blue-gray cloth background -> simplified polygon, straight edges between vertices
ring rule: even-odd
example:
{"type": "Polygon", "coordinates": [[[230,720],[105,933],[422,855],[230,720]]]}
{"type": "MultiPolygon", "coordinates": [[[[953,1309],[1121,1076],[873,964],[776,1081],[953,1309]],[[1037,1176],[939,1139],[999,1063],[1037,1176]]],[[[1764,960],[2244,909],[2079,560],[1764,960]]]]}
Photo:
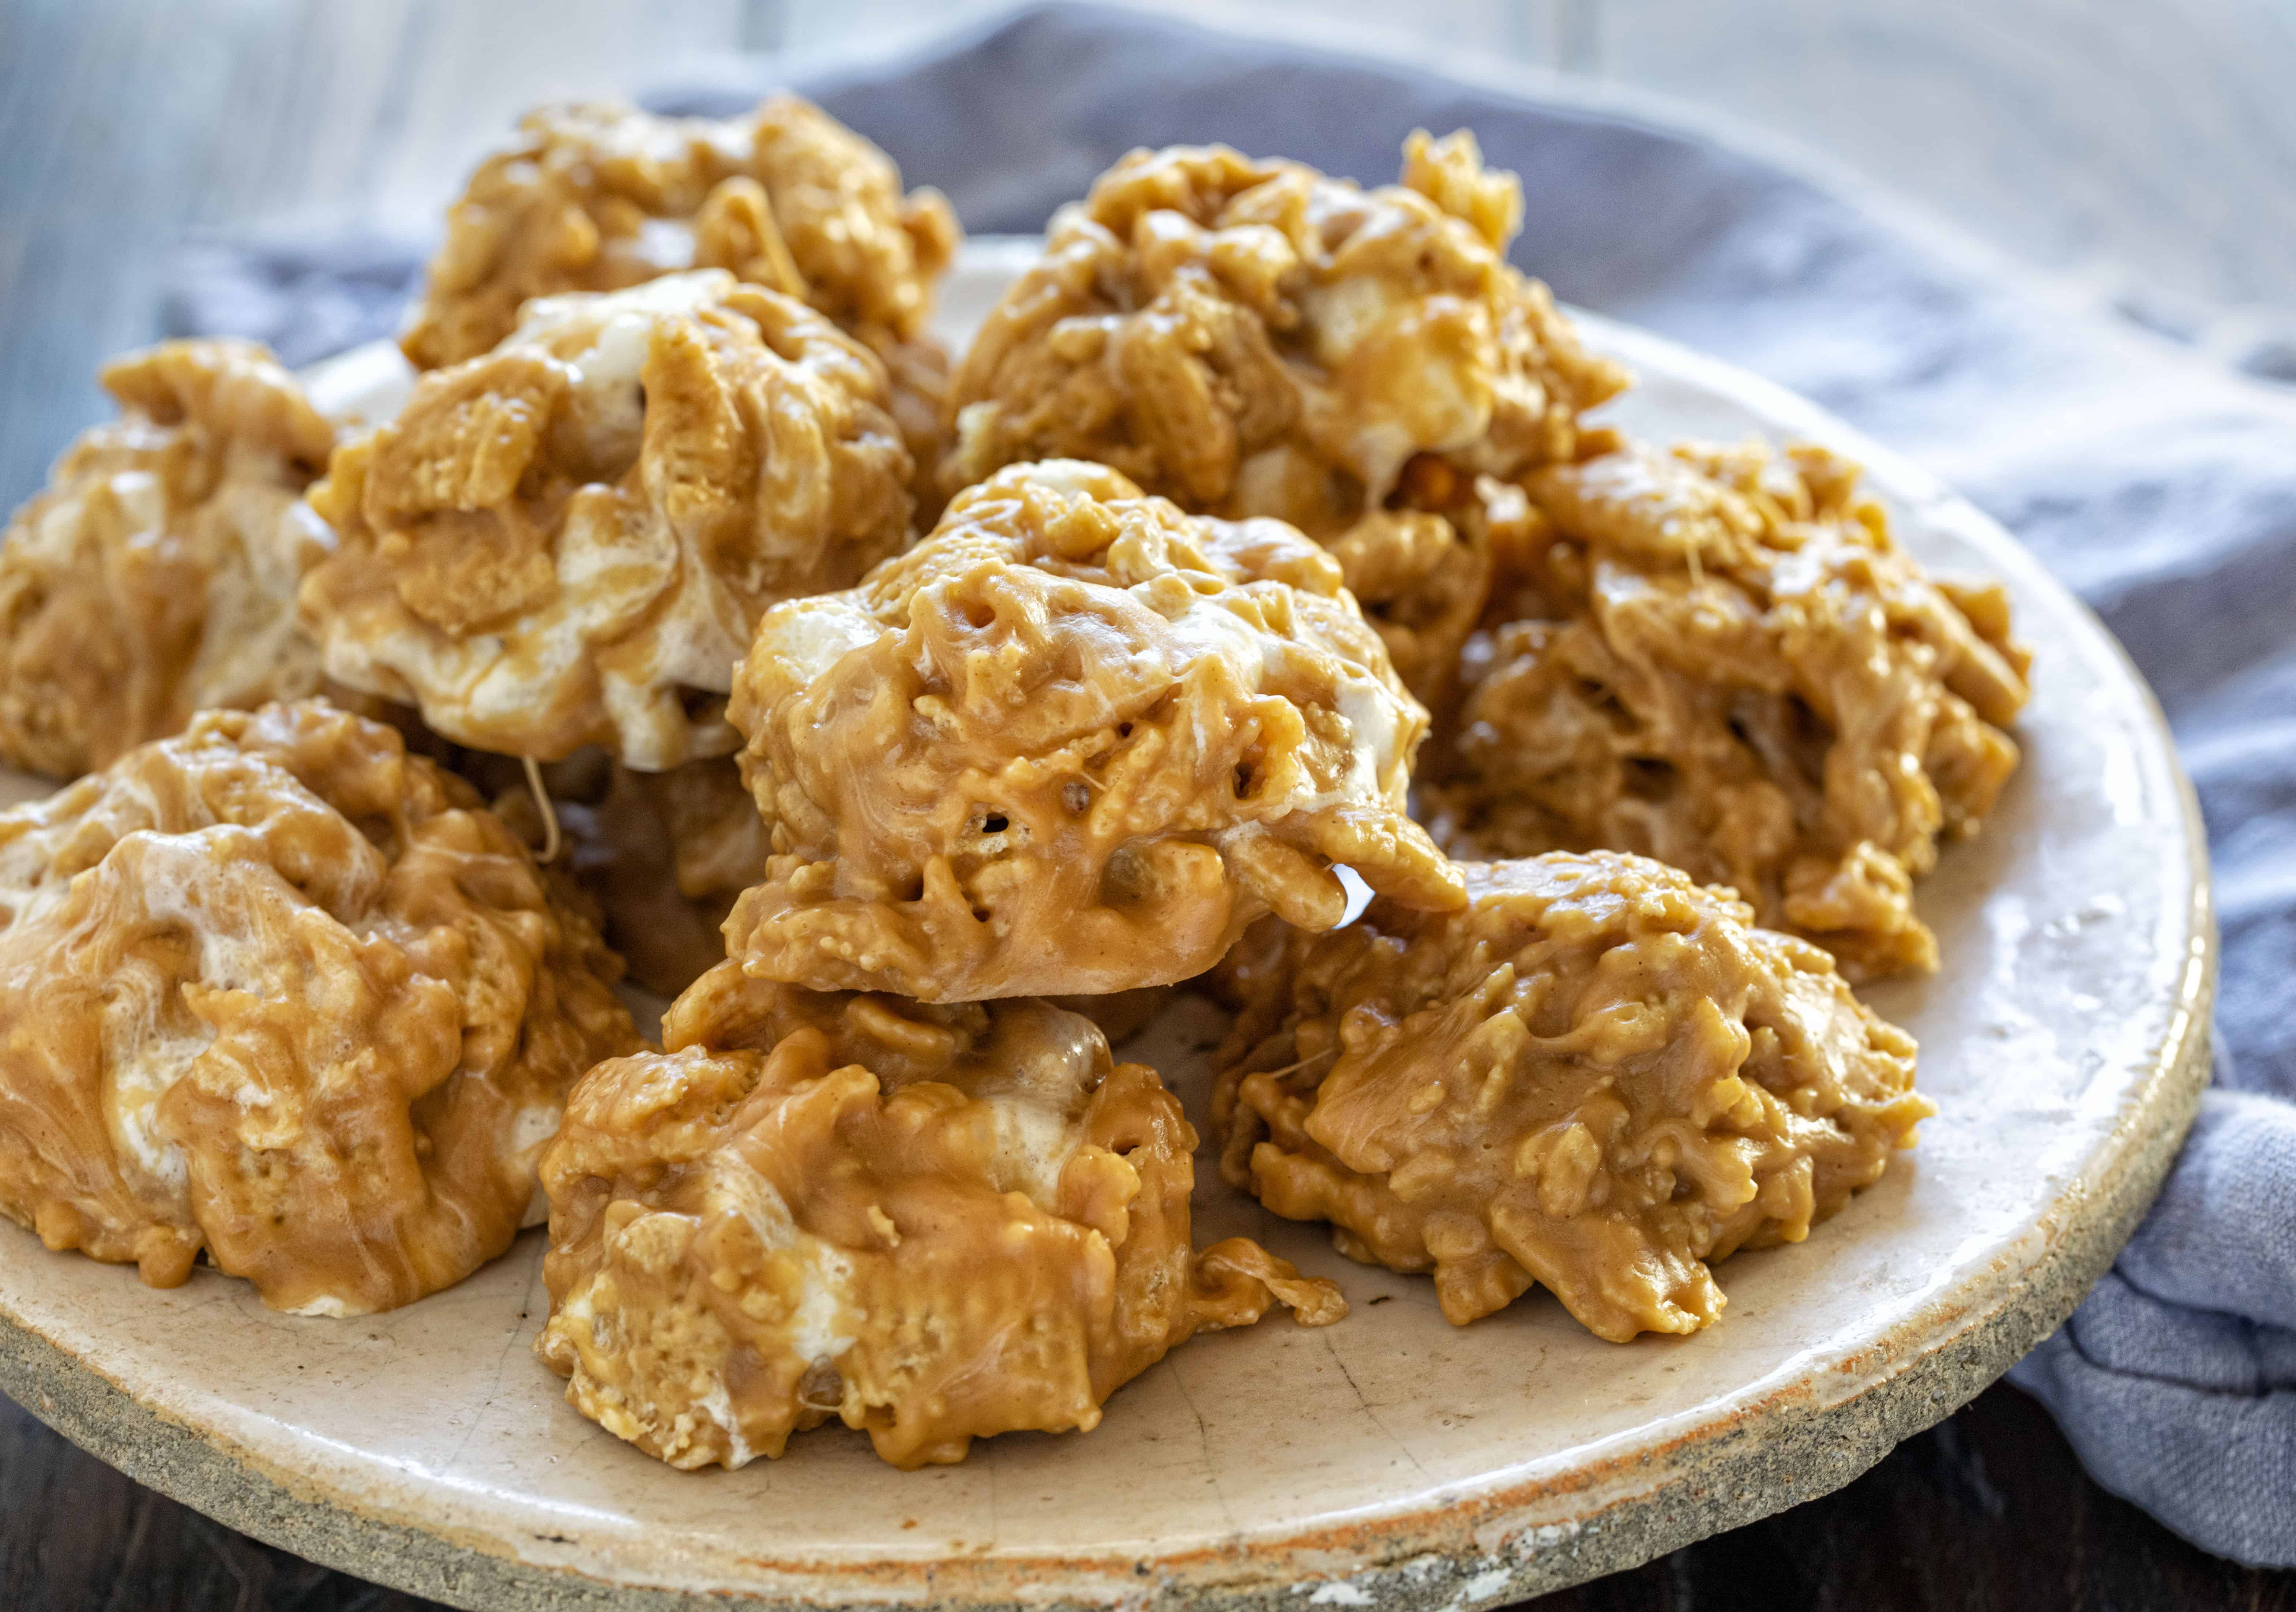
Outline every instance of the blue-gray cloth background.
{"type": "MultiPolygon", "coordinates": [[[[2169,714],[2209,823],[2224,945],[2215,1088],[2160,1204],[2099,1288],[2013,1376],[2048,1404],[2095,1476],[2204,1548],[2258,1565],[2296,1565],[2296,390],[2244,378],[2103,315],[2034,296],[1973,256],[1779,163],[1645,118],[1478,87],[1417,70],[1089,8],[1054,6],[899,62],[797,84],[890,152],[911,183],[939,186],[972,232],[1031,232],[1128,148],[1215,140],[1375,182],[1391,175],[1409,129],[1472,127],[1491,162],[1521,174],[1527,221],[1513,258],[1569,300],[1639,324],[1783,382],[1931,467],[2007,525],[2103,617],[2150,679],[2169,714]]],[[[187,257],[168,310],[176,332],[260,335],[296,364],[393,330],[417,276],[420,243],[333,239],[198,250],[187,257]]],[[[656,94],[656,110],[729,115],[770,85],[656,94]]]]}

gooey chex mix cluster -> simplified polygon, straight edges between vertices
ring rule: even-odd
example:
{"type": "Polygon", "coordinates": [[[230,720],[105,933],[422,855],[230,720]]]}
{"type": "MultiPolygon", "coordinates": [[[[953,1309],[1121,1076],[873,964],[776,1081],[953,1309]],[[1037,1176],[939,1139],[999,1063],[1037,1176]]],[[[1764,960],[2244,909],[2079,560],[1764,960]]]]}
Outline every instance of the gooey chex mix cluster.
{"type": "Polygon", "coordinates": [[[742,1465],[833,1419],[902,1467],[955,1460],[998,1431],[1090,1429],[1111,1393],[1193,1334],[1289,1309],[1308,1326],[1343,1317],[1341,1292],[1244,1239],[1193,1246],[1193,1125],[1154,1070],[1113,1058],[1108,1039],[1186,985],[1235,1008],[1208,1114],[1227,1180],[1362,1261],[1430,1274],[1445,1315],[1463,1326],[1542,1286],[1603,1338],[1702,1328],[1724,1308],[1710,1265],[1738,1247],[1803,1238],[1914,1139],[1914,1048],[1849,983],[1939,962],[1910,897],[1944,839],[1975,832],[2010,770],[2028,664],[1998,588],[1926,577],[1841,461],[1816,448],[1635,443],[1582,416],[1629,383],[1506,259],[1522,203],[1464,135],[1411,138],[1397,185],[1372,187],[1216,147],[1133,152],[1068,209],[954,366],[925,325],[958,234],[947,204],[816,110],[786,97],[722,123],[584,105],[537,111],[458,201],[403,347],[423,374],[398,416],[339,433],[258,347],[172,342],[106,371],[123,415],[69,452],[0,551],[0,759],[78,784],[0,818],[0,1205],[45,1240],[178,1284],[202,1258],[283,1309],[348,1315],[419,1300],[494,1257],[546,1202],[551,1312],[537,1349],[581,1412],[674,1466],[742,1465]],[[672,1001],[653,1049],[612,989],[625,963],[672,1001]],[[1350,925],[1342,868],[1375,892],[1350,925]]]}

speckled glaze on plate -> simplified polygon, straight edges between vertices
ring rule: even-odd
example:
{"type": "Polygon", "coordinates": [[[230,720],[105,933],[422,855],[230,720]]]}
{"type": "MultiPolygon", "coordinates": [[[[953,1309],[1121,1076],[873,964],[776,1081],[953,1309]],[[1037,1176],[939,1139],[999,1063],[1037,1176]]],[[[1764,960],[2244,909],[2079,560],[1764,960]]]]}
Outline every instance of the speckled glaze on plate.
{"type": "MultiPolygon", "coordinates": [[[[244,1284],[206,1271],[168,1293],[0,1224],[0,1386],[88,1450],[221,1521],[329,1565],[470,1608],[776,1606],[1484,1607],[1620,1568],[1836,1487],[1971,1397],[2059,1321],[2103,1269],[2156,1189],[2203,1086],[2215,955],[2201,825],[2152,698],[2097,622],[1998,528],[1926,475],[1769,384],[1632,330],[1588,317],[1587,334],[1641,376],[1610,417],[1645,436],[1814,437],[1863,460],[1909,547],[1934,567],[2005,576],[2038,661],[2035,700],[2017,729],[2026,761],[1980,840],[1950,849],[1918,898],[1948,959],[1939,977],[1874,989],[1875,1006],[1921,1038],[1920,1084],[1941,1109],[1882,1182],[1799,1246],[1737,1255],[1718,1270],[1729,1309],[1707,1333],[1614,1346],[1590,1336],[1542,1294],[1463,1331],[1442,1321],[1428,1284],[1342,1261],[1316,1229],[1275,1220],[1201,1170],[1199,1237],[1247,1233],[1345,1287],[1354,1313],[1323,1331],[1277,1322],[1190,1343],[1119,1394],[1093,1434],[997,1437],[960,1466],[903,1475],[876,1460],[860,1435],[824,1428],[739,1473],[677,1474],[578,1418],[529,1349],[544,1312],[539,1234],[456,1288],[385,1316],[334,1321],[269,1313],[244,1284]]],[[[1196,1099],[1216,1013],[1185,999],[1129,1048],[1196,1099]]],[[[944,322],[961,333],[1011,275],[1026,243],[980,242],[959,266],[944,322]]],[[[337,407],[383,407],[392,365],[371,355],[332,376],[337,407]]]]}

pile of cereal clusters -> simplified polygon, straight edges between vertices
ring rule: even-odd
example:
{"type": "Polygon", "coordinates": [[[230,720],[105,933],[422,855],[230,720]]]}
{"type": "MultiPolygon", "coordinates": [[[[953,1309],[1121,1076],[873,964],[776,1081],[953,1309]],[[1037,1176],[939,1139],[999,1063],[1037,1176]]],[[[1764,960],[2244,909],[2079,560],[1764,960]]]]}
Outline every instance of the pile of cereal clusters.
{"type": "Polygon", "coordinates": [[[1430,1275],[1443,1314],[1464,1326],[1542,1286],[1600,1337],[1701,1329],[1724,1308],[1712,1265],[1737,1248],[1803,1238],[1914,1141],[1914,1044],[1852,995],[1851,983],[1939,962],[1912,898],[1945,841],[1975,832],[2013,773],[2028,666],[2000,588],[1935,580],[1898,547],[1851,467],[1817,448],[1639,444],[1588,415],[1628,381],[1506,257],[1523,205],[1465,133],[1408,140],[1398,184],[1374,188],[1217,146],[1132,152],[1066,209],[952,368],[928,321],[960,234],[947,204],[813,106],[783,97],[722,122],[586,104],[538,110],[469,183],[401,346],[418,371],[402,403],[340,430],[260,347],[173,341],[106,370],[122,416],[72,448],[0,548],[0,760],[77,784],[0,815],[0,1210],[45,1240],[179,1285],[202,1259],[282,1310],[340,1317],[414,1302],[462,1279],[546,1213],[549,1313],[535,1347],[581,1414],[674,1467],[740,1466],[834,1420],[901,1468],[961,1460],[978,1437],[1094,1428],[1113,1393],[1201,1330],[1345,1316],[1340,1287],[1239,1237],[1195,1246],[1195,1128],[1159,1072],[1111,1051],[1192,988],[1234,1009],[1206,1115],[1227,1182],[1360,1261],[1430,1275]]]}

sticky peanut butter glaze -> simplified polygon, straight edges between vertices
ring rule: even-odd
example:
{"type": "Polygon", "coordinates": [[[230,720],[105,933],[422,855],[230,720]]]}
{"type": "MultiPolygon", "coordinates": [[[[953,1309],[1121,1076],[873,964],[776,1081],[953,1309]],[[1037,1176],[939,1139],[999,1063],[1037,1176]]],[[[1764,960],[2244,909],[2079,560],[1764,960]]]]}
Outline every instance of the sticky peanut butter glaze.
{"type": "Polygon", "coordinates": [[[656,117],[621,104],[544,106],[523,119],[512,143],[481,165],[448,215],[447,239],[430,267],[426,295],[402,344],[410,360],[426,370],[460,363],[491,350],[516,327],[527,300],[570,291],[617,291],[674,272],[710,267],[807,302],[876,351],[891,372],[893,408],[914,458],[929,465],[939,452],[947,356],[925,332],[935,286],[962,234],[944,199],[928,188],[904,195],[898,169],[882,151],[804,101],[776,96],[744,117],[722,120],[656,117]]]}
{"type": "Polygon", "coordinates": [[[1043,258],[993,310],[960,366],[950,393],[959,440],[943,479],[952,488],[980,480],[1004,463],[1055,456],[1100,460],[1193,512],[1284,519],[1332,547],[1405,681],[1424,698],[1445,673],[1480,611],[1488,575],[1479,537],[1481,502],[1506,478],[1580,451],[1579,415],[1624,385],[1622,371],[1585,351],[1544,287],[1508,266],[1504,254],[1521,221],[1521,193],[1512,174],[1485,171],[1470,135],[1433,141],[1420,132],[1406,144],[1402,184],[1367,191],[1292,161],[1250,160],[1226,147],[1135,151],[1054,218],[1043,258]]]}
{"type": "Polygon", "coordinates": [[[1192,518],[1099,465],[1062,461],[1011,467],[955,498],[935,532],[849,592],[791,602],[767,614],[737,683],[730,715],[747,737],[741,765],[774,837],[769,877],[735,903],[727,943],[751,975],[825,989],[881,989],[940,1002],[1029,994],[1103,994],[1185,979],[1211,966],[1250,920],[1271,909],[1311,930],[1338,922],[1346,895],[1330,865],[1349,864],[1374,887],[1420,906],[1456,905],[1458,876],[1404,809],[1411,758],[1424,731],[1425,712],[1400,687],[1326,554],[1281,522],[1192,518]]]}
{"type": "Polygon", "coordinates": [[[2017,763],[2017,747],[2004,730],[2027,699],[2029,654],[2011,639],[2005,593],[1935,581],[1890,539],[1881,508],[1857,493],[1856,467],[1820,449],[1686,444],[1666,453],[1641,447],[1531,475],[1532,517],[1512,593],[1492,613],[1520,617],[1478,634],[1465,654],[1466,693],[1456,722],[1439,741],[1440,782],[1423,785],[1435,834],[1457,855],[1512,856],[1605,846],[1650,854],[1744,894],[1765,923],[1818,940],[1854,980],[1937,965],[1935,938],[1913,911],[1912,882],[1934,866],[1939,838],[1974,834],[2017,763]]]}
{"type": "Polygon", "coordinates": [[[299,498],[326,464],[336,434],[265,348],[248,341],[205,340],[168,342],[107,365],[102,379],[122,408],[119,421],[86,432],[59,461],[48,487],[15,514],[0,550],[0,761],[57,778],[102,767],[142,742],[179,732],[195,709],[249,705],[314,693],[321,682],[317,651],[295,628],[295,591],[303,568],[324,553],[328,534],[299,498]]]}
{"type": "Polygon", "coordinates": [[[721,701],[759,614],[780,599],[849,585],[906,536],[908,459],[887,414],[882,366],[824,318],[795,300],[704,270],[609,294],[541,299],[496,352],[422,378],[397,421],[344,444],[311,500],[339,533],[340,551],[305,579],[299,604],[333,677],[350,687],[417,705],[433,730],[477,749],[553,760],[594,744],[639,770],[661,770],[736,746],[721,701]]]}
{"type": "Polygon", "coordinates": [[[1862,1006],[1817,947],[1754,925],[1743,902],[1647,859],[1601,852],[1468,866],[1465,909],[1431,916],[1376,901],[1358,923],[1324,937],[1292,936],[1286,967],[1264,975],[1226,1047],[1213,1107],[1227,1176],[1285,1217],[1332,1221],[1341,1252],[1402,1271],[1431,1271],[1445,1316],[1461,1326],[1505,1306],[1535,1283],[1550,1289],[1590,1331],[1619,1342],[1645,1331],[1689,1333],[1713,1322],[1725,1303],[1709,1265],[1738,1248],[1797,1240],[1878,1177],[1931,1107],[1913,1091],[1914,1041],[1862,1006]]]}
{"type": "Polygon", "coordinates": [[[1340,1294],[1241,1238],[1190,1252],[1193,1130],[1152,1070],[1112,1062],[1101,1033],[1085,1018],[1031,999],[937,1008],[878,994],[819,993],[748,979],[729,961],[698,982],[665,1016],[665,1050],[603,1064],[579,1084],[542,1168],[553,1210],[545,1276],[553,1308],[536,1352],[570,1381],[570,1401],[616,1435],[681,1468],[781,1455],[790,1435],[835,1418],[868,1434],[881,1457],[903,1468],[963,1460],[972,1439],[1013,1430],[1091,1429],[1109,1395],[1197,1330],[1251,1323],[1279,1301],[1313,1325],[1345,1313],[1340,1294]]]}
{"type": "Polygon", "coordinates": [[[595,1060],[635,1049],[635,1027],[611,988],[619,965],[585,921],[550,901],[528,853],[461,782],[406,753],[396,731],[315,702],[199,715],[182,736],[142,746],[50,799],[0,814],[0,1209],[54,1247],[137,1265],[152,1286],[180,1284],[201,1251],[277,1309],[336,1315],[389,1309],[452,1284],[509,1246],[536,1188],[536,1160],[574,1080],[595,1060]]]}

